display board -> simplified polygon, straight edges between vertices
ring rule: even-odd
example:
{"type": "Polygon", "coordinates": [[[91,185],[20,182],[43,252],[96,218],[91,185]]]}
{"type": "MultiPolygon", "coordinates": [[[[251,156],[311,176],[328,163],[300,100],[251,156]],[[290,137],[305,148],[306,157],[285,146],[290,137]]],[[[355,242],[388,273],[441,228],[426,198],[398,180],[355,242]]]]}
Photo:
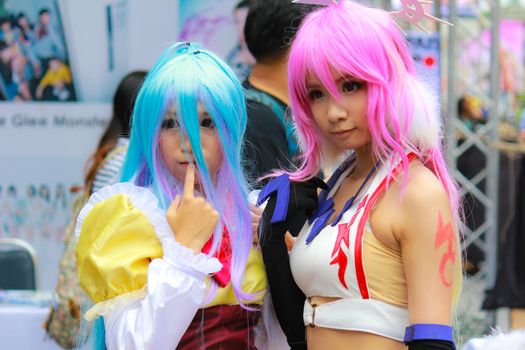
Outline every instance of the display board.
{"type": "Polygon", "coordinates": [[[111,113],[109,104],[50,103],[0,103],[0,237],[24,239],[35,248],[38,260],[38,286],[43,289],[53,289],[58,275],[58,265],[63,249],[62,237],[65,226],[69,219],[71,205],[75,194],[70,191],[71,187],[82,185],[83,173],[86,161],[95,148],[99,137],[111,113]]]}

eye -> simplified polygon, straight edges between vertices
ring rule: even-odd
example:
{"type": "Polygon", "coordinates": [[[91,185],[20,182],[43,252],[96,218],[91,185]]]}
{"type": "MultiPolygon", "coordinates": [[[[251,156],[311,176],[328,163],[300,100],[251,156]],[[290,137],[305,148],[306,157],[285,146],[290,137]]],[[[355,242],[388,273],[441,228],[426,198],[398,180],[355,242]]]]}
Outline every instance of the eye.
{"type": "Polygon", "coordinates": [[[352,93],[362,88],[363,84],[363,83],[358,82],[354,81],[344,81],[342,85],[342,92],[348,92],[352,93]]]}
{"type": "Polygon", "coordinates": [[[321,90],[313,89],[315,90],[310,90],[308,93],[308,97],[310,101],[314,101],[319,99],[323,97],[324,95],[322,91],[321,90]]]}
{"type": "Polygon", "coordinates": [[[161,128],[164,129],[168,129],[179,128],[179,122],[173,119],[166,119],[162,121],[161,128]]]}
{"type": "Polygon", "coordinates": [[[200,126],[204,128],[214,128],[215,126],[215,124],[211,118],[205,118],[201,120],[200,126]]]}

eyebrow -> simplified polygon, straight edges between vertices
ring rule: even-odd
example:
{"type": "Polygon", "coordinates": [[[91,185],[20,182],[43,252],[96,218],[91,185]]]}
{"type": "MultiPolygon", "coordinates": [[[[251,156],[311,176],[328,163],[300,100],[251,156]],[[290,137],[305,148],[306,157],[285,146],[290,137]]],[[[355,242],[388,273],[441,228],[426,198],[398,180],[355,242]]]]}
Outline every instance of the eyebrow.
{"type": "MultiPolygon", "coordinates": [[[[343,76],[335,80],[335,83],[336,85],[342,82],[343,81],[360,81],[360,80],[349,75],[347,76],[343,76]]],[[[307,88],[322,88],[325,86],[321,84],[313,83],[315,84],[307,84],[307,88]]]]}
{"type": "MultiPolygon", "coordinates": [[[[177,119],[177,112],[172,110],[168,110],[165,114],[164,119],[169,118],[173,118],[177,119]]],[[[198,115],[201,118],[210,118],[211,120],[211,116],[208,111],[201,111],[203,112],[199,112],[198,115]]]]}
{"type": "Polygon", "coordinates": [[[310,89],[316,88],[320,88],[323,86],[319,84],[307,84],[307,88],[310,89]]]}

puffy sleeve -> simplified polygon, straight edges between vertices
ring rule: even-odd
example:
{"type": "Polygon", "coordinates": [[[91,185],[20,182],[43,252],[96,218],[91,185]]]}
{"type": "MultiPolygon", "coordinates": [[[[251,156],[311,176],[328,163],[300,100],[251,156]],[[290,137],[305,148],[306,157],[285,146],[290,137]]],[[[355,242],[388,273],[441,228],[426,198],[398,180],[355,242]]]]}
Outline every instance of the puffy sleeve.
{"type": "Polygon", "coordinates": [[[148,190],[129,183],[122,183],[106,187],[95,193],[81,211],[77,220],[76,233],[79,237],[76,251],[80,284],[96,304],[84,316],[89,320],[103,315],[106,329],[106,344],[109,349],[174,349],[177,345],[204,299],[207,291],[206,276],[219,270],[222,266],[217,259],[203,254],[195,254],[189,249],[177,243],[162,211],[157,206],[156,197],[148,190]]]}

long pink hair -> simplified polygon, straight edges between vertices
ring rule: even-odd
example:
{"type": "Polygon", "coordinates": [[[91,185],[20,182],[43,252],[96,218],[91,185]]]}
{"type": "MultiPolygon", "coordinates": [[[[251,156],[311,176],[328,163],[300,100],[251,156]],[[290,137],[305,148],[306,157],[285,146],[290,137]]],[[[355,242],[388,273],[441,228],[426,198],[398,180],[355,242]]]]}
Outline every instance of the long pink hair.
{"type": "Polygon", "coordinates": [[[372,140],[372,152],[391,172],[396,165],[392,160],[399,158],[406,174],[409,163],[407,154],[413,152],[438,178],[447,192],[451,208],[459,225],[459,194],[455,183],[447,170],[442,147],[442,130],[436,97],[431,94],[430,89],[417,79],[413,61],[408,51],[405,38],[389,14],[383,10],[365,7],[352,1],[342,0],[337,4],[324,7],[308,15],[303,22],[291,46],[288,68],[291,103],[297,133],[302,151],[300,157],[302,161],[299,169],[291,174],[291,179],[300,180],[315,176],[329,156],[323,145],[323,137],[318,130],[311,114],[308,98],[307,80],[310,74],[316,75],[329,92],[336,97],[341,97],[331,72],[345,76],[349,75],[366,83],[368,96],[367,113],[372,140]]]}

